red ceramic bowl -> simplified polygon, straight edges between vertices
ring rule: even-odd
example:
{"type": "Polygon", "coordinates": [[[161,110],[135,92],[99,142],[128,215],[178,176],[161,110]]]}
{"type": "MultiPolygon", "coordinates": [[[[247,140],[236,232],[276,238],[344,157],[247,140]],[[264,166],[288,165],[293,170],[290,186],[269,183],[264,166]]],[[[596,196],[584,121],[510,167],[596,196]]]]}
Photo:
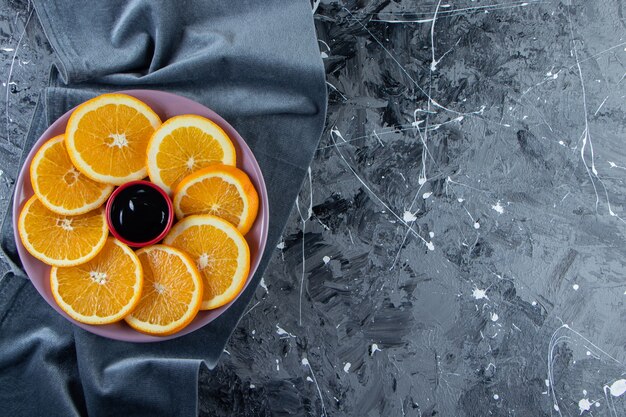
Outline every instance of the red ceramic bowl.
{"type": "MultiPolygon", "coordinates": [[[[148,335],[137,332],[122,322],[100,326],[87,325],[75,321],[59,308],[52,296],[50,286],[50,267],[41,262],[28,253],[21,243],[17,229],[17,222],[21,208],[28,199],[34,194],[31,186],[29,168],[34,155],[43,143],[55,136],[63,134],[72,109],[55,121],[43,134],[32,148],[22,167],[16,183],[12,209],[14,233],[17,249],[24,268],[32,283],[41,295],[57,312],[76,325],[94,334],[113,339],[132,342],[155,342],[180,337],[204,326],[214,320],[233,304],[235,300],[217,309],[206,311],[201,311],[189,325],[176,334],[161,337],[148,335]]],[[[184,114],[197,114],[208,118],[216,123],[226,132],[233,142],[237,155],[237,166],[248,174],[258,192],[260,201],[258,215],[254,225],[245,237],[250,248],[251,262],[249,275],[244,288],[248,285],[258,266],[265,248],[268,229],[269,209],[266,188],[260,168],[252,152],[244,140],[234,128],[215,112],[200,104],[191,100],[174,94],[151,90],[130,90],[119,92],[136,97],[150,106],[164,121],[174,116],[184,114]]]]}
{"type": "Polygon", "coordinates": [[[121,186],[117,187],[109,197],[106,206],[106,218],[109,230],[114,237],[131,247],[138,248],[147,246],[158,243],[160,241],[167,235],[172,226],[175,214],[174,213],[172,201],[164,190],[157,185],[151,182],[142,180],[138,180],[122,184],[121,186]],[[150,240],[137,242],[126,239],[115,227],[112,220],[112,207],[114,202],[121,192],[136,185],[142,185],[150,188],[158,192],[163,199],[167,208],[168,216],[168,220],[162,232],[154,238],[150,240]]]}

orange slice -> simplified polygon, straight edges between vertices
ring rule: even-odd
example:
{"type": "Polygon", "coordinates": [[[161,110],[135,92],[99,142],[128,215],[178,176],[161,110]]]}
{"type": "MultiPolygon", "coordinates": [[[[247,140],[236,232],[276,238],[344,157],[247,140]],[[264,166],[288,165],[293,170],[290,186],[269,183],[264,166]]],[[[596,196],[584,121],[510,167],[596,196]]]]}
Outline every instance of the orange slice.
{"type": "Polygon", "coordinates": [[[105,244],[108,234],[108,230],[104,212],[102,208],[77,216],[66,216],[55,213],[47,209],[34,195],[25,203],[18,220],[18,231],[24,247],[36,258],[47,264],[55,266],[70,266],[82,264],[95,257],[105,244]]]}
{"type": "Polygon", "coordinates": [[[70,158],[77,169],[88,177],[96,181],[109,184],[120,185],[126,182],[144,178],[148,172],[145,163],[146,149],[151,136],[161,124],[159,116],[148,106],[136,98],[123,94],[103,94],[78,106],[69,119],[66,129],[66,145],[70,158]]]}
{"type": "Polygon", "coordinates": [[[259,201],[257,192],[246,173],[236,167],[219,164],[207,167],[190,175],[180,182],[174,193],[173,204],[178,219],[195,214],[211,214],[222,218],[235,225],[242,234],[246,234],[252,226],[257,216],[259,201]]]}
{"type": "Polygon", "coordinates": [[[218,217],[210,215],[196,215],[185,218],[175,225],[165,239],[164,243],[180,249],[190,255],[195,262],[203,278],[204,289],[201,309],[205,310],[217,308],[231,301],[239,294],[247,279],[250,266],[250,254],[248,244],[242,235],[233,225],[218,217]]]}
{"type": "Polygon", "coordinates": [[[66,150],[63,135],[59,135],[51,139],[40,148],[35,155],[30,166],[30,173],[31,181],[34,192],[43,205],[54,212],[66,215],[76,215],[85,213],[101,206],[106,201],[114,186],[96,182],[77,171],[72,163],[66,150]]]}
{"type": "Polygon", "coordinates": [[[227,134],[213,121],[197,115],[180,115],[167,120],[154,134],[149,142],[147,154],[147,164],[149,176],[151,180],[169,193],[186,176],[195,171],[215,163],[221,163],[229,165],[236,165],[236,151],[227,134]]]}
{"type": "Polygon", "coordinates": [[[120,320],[130,313],[140,300],[143,281],[142,266],[137,256],[128,246],[113,238],[109,238],[101,252],[92,260],[84,264],[76,266],[63,268],[53,267],[50,274],[50,279],[52,294],[60,308],[75,320],[83,323],[95,325],[109,324],[120,320]]]}
{"type": "Polygon", "coordinates": [[[198,313],[202,300],[203,287],[202,278],[193,261],[188,255],[177,249],[164,245],[155,245],[140,249],[136,253],[142,265],[144,273],[144,282],[140,302],[130,315],[124,319],[133,328],[141,332],[156,335],[167,335],[175,333],[187,326],[198,313]]]}

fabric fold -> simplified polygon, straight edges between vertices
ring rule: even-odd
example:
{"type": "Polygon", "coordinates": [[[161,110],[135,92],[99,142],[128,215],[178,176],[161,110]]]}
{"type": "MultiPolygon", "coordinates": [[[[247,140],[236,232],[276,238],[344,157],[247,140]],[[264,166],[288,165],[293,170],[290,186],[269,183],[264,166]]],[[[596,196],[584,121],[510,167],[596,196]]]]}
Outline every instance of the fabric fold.
{"type": "Polygon", "coordinates": [[[14,264],[0,283],[0,385],[13,387],[0,392],[0,403],[7,404],[11,416],[37,415],[37,411],[46,410],[46,415],[133,416],[164,415],[197,416],[198,371],[203,365],[214,368],[229,337],[251,299],[279,239],[315,151],[324,123],[327,102],[324,70],[316,40],[310,4],[304,0],[269,0],[264,2],[187,0],[179,2],[141,0],[93,2],[87,0],[50,2],[34,0],[35,10],[59,61],[51,73],[50,82],[37,107],[24,146],[24,157],[47,126],[66,111],[99,93],[137,88],[162,90],[182,95],[204,104],[225,118],[244,138],[256,156],[266,181],[270,206],[269,233],[266,252],[249,286],[234,304],[214,322],[184,337],[156,343],[134,344],[101,338],[68,323],[47,304],[26,279],[16,254],[10,212],[3,223],[2,244],[3,256],[14,264]],[[37,395],[32,396],[32,381],[36,381],[37,395]]]}

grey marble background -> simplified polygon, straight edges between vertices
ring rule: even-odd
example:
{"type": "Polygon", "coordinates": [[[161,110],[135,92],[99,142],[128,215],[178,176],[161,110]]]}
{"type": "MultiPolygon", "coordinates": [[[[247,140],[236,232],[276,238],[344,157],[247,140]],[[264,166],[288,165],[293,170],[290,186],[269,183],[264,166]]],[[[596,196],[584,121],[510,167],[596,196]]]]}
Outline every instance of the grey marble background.
{"type": "MultiPolygon", "coordinates": [[[[626,24],[623,0],[532,1],[375,1],[313,2],[321,53],[326,64],[330,104],[326,130],[290,221],[256,296],[235,332],[216,371],[201,375],[201,416],[617,416],[626,415],[626,270],[625,266],[626,192],[626,24]]],[[[21,151],[20,141],[26,131],[38,92],[45,84],[53,54],[28,3],[4,0],[0,2],[1,121],[0,153],[8,163],[0,167],[0,211],[7,209],[21,151]]]]}

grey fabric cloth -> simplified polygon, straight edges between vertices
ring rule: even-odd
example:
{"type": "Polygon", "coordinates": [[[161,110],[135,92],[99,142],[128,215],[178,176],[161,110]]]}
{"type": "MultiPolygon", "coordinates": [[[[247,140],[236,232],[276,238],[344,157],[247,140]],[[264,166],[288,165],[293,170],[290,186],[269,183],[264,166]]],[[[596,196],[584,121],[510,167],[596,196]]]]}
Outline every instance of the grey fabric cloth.
{"type": "Polygon", "coordinates": [[[194,99],[218,112],[241,133],[255,154],[265,177],[270,205],[268,248],[251,284],[235,304],[213,323],[191,334],[169,341],[147,344],[124,343],[95,336],[67,322],[42,299],[24,275],[16,255],[10,215],[5,218],[2,237],[3,256],[14,263],[0,284],[0,414],[15,416],[119,416],[191,416],[197,414],[197,377],[200,366],[214,367],[230,335],[247,306],[276,245],[305,176],[323,128],[326,106],[324,71],[316,39],[310,4],[304,0],[227,1],[211,0],[157,1],[147,0],[98,2],[67,0],[50,2],[35,0],[35,10],[59,60],[51,72],[51,87],[43,92],[23,147],[25,156],[47,125],[75,105],[102,92],[134,88],[150,88],[173,92],[194,99]]]}

